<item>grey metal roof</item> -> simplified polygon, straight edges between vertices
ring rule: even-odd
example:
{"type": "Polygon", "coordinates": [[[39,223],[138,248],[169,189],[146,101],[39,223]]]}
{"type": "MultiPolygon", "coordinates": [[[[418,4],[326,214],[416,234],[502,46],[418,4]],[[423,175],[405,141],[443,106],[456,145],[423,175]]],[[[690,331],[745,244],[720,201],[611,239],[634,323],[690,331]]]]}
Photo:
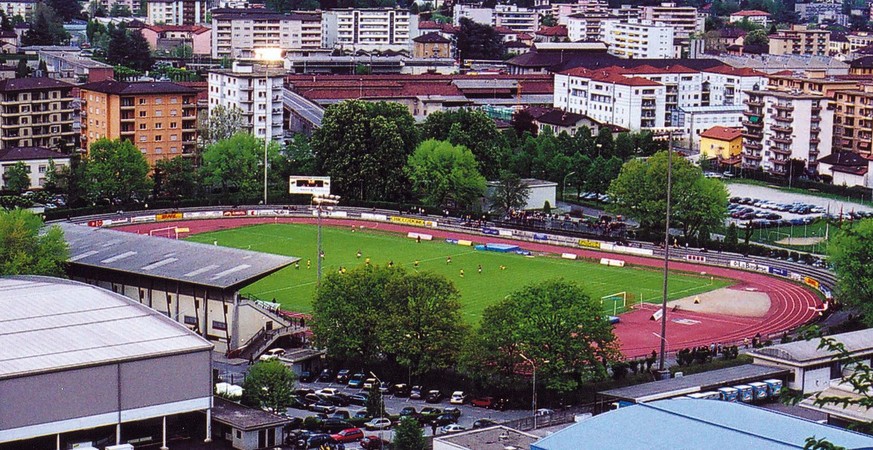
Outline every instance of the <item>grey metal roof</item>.
{"type": "Polygon", "coordinates": [[[51,371],[58,371],[93,365],[198,351],[211,351],[212,344],[171,319],[124,296],[87,284],[50,277],[20,276],[16,277],[0,277],[0,350],[0,379],[51,371]]]}
{"type": "Polygon", "coordinates": [[[241,287],[293,263],[300,258],[277,255],[144,235],[101,228],[96,228],[64,222],[59,224],[70,247],[69,263],[152,277],[157,277],[210,287],[225,289],[241,287]]]}
{"type": "MultiPolygon", "coordinates": [[[[758,349],[750,353],[753,357],[758,356],[776,358],[790,362],[801,363],[831,358],[836,354],[818,348],[820,340],[814,339],[807,341],[803,340],[784,344],[780,344],[758,349]]],[[[830,337],[843,344],[846,350],[853,353],[860,352],[873,352],[873,328],[863,330],[833,335],[830,337]]]]}
{"type": "Polygon", "coordinates": [[[638,403],[642,403],[710,390],[723,386],[741,384],[766,378],[777,378],[790,372],[785,369],[753,364],[747,364],[738,366],[657,381],[599,392],[599,395],[625,400],[638,403]]]}
{"type": "Polygon", "coordinates": [[[280,426],[290,423],[290,419],[258,409],[247,407],[223,398],[215,396],[212,411],[212,419],[216,421],[244,431],[257,430],[280,426]]]}

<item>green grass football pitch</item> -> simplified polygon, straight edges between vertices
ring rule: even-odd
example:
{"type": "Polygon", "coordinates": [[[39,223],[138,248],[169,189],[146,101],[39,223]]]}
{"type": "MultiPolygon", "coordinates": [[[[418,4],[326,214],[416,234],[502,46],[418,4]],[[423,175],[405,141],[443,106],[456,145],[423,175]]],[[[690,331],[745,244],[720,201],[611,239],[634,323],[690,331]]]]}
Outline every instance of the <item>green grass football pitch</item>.
{"type": "MultiPolygon", "coordinates": [[[[370,230],[352,232],[350,228],[323,227],[324,274],[338,271],[341,266],[350,269],[364,263],[369,257],[372,264],[386,265],[389,261],[414,271],[414,261],[420,261],[417,270],[427,270],[442,274],[454,282],[461,294],[464,314],[468,322],[477,324],[484,309],[522,287],[545,279],[562,278],[579,283],[594,299],[624,291],[629,293],[628,304],[641,302],[660,302],[662,291],[662,271],[638,267],[607,267],[592,261],[563,259],[556,255],[527,257],[520,255],[475,250],[471,247],[449,244],[442,240],[417,242],[403,235],[370,230]],[[358,250],[363,254],[359,260],[356,256],[358,250]],[[448,256],[452,258],[451,264],[445,263],[448,256]],[[482,268],[481,275],[477,269],[480,264],[482,268]],[[466,273],[460,277],[461,268],[466,273]]],[[[299,270],[292,266],[281,270],[243,289],[243,293],[263,300],[279,302],[287,311],[310,312],[316,284],[316,227],[312,225],[280,224],[264,224],[192,235],[189,240],[256,251],[301,257],[299,270]],[[307,269],[307,259],[312,265],[307,269]]],[[[707,276],[672,272],[669,282],[670,300],[705,292],[730,285],[732,281],[707,276]]],[[[614,306],[610,300],[605,300],[603,310],[611,314],[614,306]]],[[[473,239],[485,242],[485,238],[473,239]]]]}

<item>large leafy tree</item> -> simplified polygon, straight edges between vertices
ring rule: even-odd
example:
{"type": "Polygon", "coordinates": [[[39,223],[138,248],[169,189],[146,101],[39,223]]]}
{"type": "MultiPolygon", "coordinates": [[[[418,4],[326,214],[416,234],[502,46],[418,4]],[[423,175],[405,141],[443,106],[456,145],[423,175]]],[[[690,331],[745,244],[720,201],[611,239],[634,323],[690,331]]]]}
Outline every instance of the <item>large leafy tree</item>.
{"type": "Polygon", "coordinates": [[[41,218],[27,210],[15,209],[7,211],[0,210],[0,275],[42,275],[64,277],[64,265],[69,255],[69,251],[60,228],[55,225],[43,231],[43,222],[41,218]]]}
{"type": "Polygon", "coordinates": [[[88,197],[93,201],[105,201],[127,203],[134,198],[145,198],[152,186],[151,181],[148,177],[149,165],[142,153],[128,140],[122,141],[103,138],[94,142],[90,148],[84,164],[84,187],[88,197]]]}
{"type": "Polygon", "coordinates": [[[488,377],[511,379],[520,371],[530,370],[530,360],[535,364],[538,376],[548,388],[563,392],[573,391],[586,381],[602,379],[606,374],[604,363],[618,359],[619,355],[611,324],[604,318],[600,305],[590,298],[583,288],[573,283],[561,280],[551,280],[528,286],[508,296],[500,302],[486,308],[481,325],[466,358],[468,369],[488,377]]]}
{"type": "Polygon", "coordinates": [[[57,15],[65,22],[69,22],[72,18],[82,17],[82,4],[76,0],[46,0],[46,4],[56,11],[57,15]]]}
{"type": "MultiPolygon", "coordinates": [[[[618,177],[610,184],[608,192],[612,200],[609,208],[612,212],[635,218],[645,228],[659,228],[664,224],[666,213],[666,195],[668,152],[660,152],[645,160],[635,159],[624,164],[618,177]]],[[[712,229],[718,227],[727,215],[727,192],[722,182],[718,180],[704,177],[701,170],[679,155],[673,154],[672,174],[671,225],[681,227],[686,237],[692,237],[703,227],[712,229]]]]}
{"type": "Polygon", "coordinates": [[[156,162],[153,174],[156,195],[162,197],[179,198],[192,195],[197,185],[196,174],[190,159],[182,156],[178,156],[171,159],[163,159],[156,162]]]}
{"type": "Polygon", "coordinates": [[[143,72],[151,69],[154,64],[154,59],[151,54],[151,50],[148,43],[139,30],[128,30],[124,25],[121,25],[109,30],[109,38],[107,54],[107,59],[109,63],[127,67],[131,69],[143,72]]]}
{"type": "Polygon", "coordinates": [[[37,3],[34,9],[30,27],[23,35],[22,40],[22,45],[59,45],[69,41],[70,35],[64,30],[62,19],[53,8],[46,4],[42,3],[37,3]]]}
{"type": "Polygon", "coordinates": [[[452,206],[466,209],[485,194],[486,179],[479,173],[477,161],[469,149],[463,146],[455,146],[448,142],[430,139],[421,143],[409,157],[405,170],[413,184],[415,190],[426,204],[433,206],[452,206]]]}
{"type": "Polygon", "coordinates": [[[280,361],[275,360],[260,361],[250,367],[243,383],[243,403],[258,408],[267,408],[277,413],[284,412],[291,403],[296,380],[296,376],[290,368],[280,361]]]}
{"type": "Polygon", "coordinates": [[[867,326],[873,326],[873,220],[867,219],[852,223],[844,223],[841,230],[832,237],[828,246],[829,259],[837,275],[837,293],[840,299],[849,304],[857,307],[863,312],[862,316],[867,326]]]}
{"type": "Polygon", "coordinates": [[[423,450],[428,448],[424,437],[422,428],[416,419],[407,415],[401,419],[395,430],[393,442],[393,447],[397,450],[423,450]]]}
{"type": "Polygon", "coordinates": [[[492,59],[501,57],[504,52],[503,41],[501,36],[493,27],[475,22],[467,18],[461,18],[459,22],[459,28],[454,38],[460,61],[468,59],[492,59]]]}
{"type": "Polygon", "coordinates": [[[237,133],[243,131],[246,123],[242,110],[234,105],[230,109],[221,105],[217,105],[209,111],[202,111],[199,121],[199,137],[205,145],[211,144],[221,140],[228,139],[237,133]]]}
{"type": "Polygon", "coordinates": [[[448,141],[455,145],[463,145],[471,150],[479,163],[481,172],[487,179],[492,179],[498,175],[501,167],[501,151],[502,137],[497,128],[495,122],[482,111],[469,109],[462,109],[453,111],[440,111],[430,114],[422,125],[422,138],[448,141]]]}
{"type": "Polygon", "coordinates": [[[6,168],[3,174],[3,182],[5,189],[14,193],[19,194],[30,188],[30,177],[27,164],[22,161],[20,161],[6,168]]]}
{"type": "Polygon", "coordinates": [[[375,103],[351,99],[326,109],[321,128],[314,133],[311,143],[315,155],[318,172],[331,176],[333,187],[337,194],[355,200],[400,200],[408,187],[408,181],[403,172],[407,159],[419,141],[418,131],[413,118],[405,106],[395,103],[379,102],[375,103]]]}
{"type": "MultiPolygon", "coordinates": [[[[237,133],[230,138],[216,142],[208,146],[202,155],[201,173],[205,182],[213,186],[220,186],[223,192],[227,193],[231,187],[235,187],[242,196],[251,196],[258,192],[259,188],[263,187],[263,175],[264,141],[246,133],[237,133]]],[[[277,159],[279,152],[279,147],[277,143],[271,142],[268,148],[268,164],[277,159]]]]}
{"type": "Polygon", "coordinates": [[[497,184],[492,190],[489,198],[493,209],[502,214],[505,214],[512,210],[517,210],[522,209],[526,206],[529,196],[530,190],[515,173],[507,171],[503,171],[497,184]]]}

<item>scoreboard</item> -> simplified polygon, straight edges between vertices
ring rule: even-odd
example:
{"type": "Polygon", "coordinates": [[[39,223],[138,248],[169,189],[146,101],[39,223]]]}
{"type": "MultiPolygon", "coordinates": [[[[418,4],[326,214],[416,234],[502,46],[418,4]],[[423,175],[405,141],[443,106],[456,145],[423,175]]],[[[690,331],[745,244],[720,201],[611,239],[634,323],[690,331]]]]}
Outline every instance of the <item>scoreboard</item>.
{"type": "Polygon", "coordinates": [[[291,176],[290,181],[289,194],[330,195],[330,177],[306,176],[291,176]]]}

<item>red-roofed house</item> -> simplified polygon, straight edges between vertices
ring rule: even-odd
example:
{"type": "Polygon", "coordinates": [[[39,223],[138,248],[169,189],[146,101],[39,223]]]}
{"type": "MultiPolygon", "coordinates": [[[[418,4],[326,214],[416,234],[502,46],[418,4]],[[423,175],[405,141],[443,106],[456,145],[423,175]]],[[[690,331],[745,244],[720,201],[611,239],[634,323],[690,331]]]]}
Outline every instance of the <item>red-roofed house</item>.
{"type": "Polygon", "coordinates": [[[565,42],[568,38],[568,28],[564,25],[557,25],[550,27],[541,27],[536,33],[536,42],[565,42]]]}
{"type": "Polygon", "coordinates": [[[441,23],[433,21],[421,21],[418,25],[418,30],[419,36],[433,32],[439,33],[442,36],[449,39],[457,32],[457,28],[449,23],[441,23]]]}
{"type": "Polygon", "coordinates": [[[742,128],[734,128],[719,126],[715,126],[700,134],[700,155],[701,159],[716,159],[720,162],[729,164],[732,160],[734,165],[740,161],[740,157],[742,150],[742,128]]]}
{"type": "Polygon", "coordinates": [[[194,55],[209,55],[211,52],[211,38],[212,34],[210,28],[198,25],[150,25],[141,29],[144,38],[148,41],[151,48],[157,51],[171,51],[181,45],[187,45],[191,47],[194,55]]]}
{"type": "Polygon", "coordinates": [[[746,20],[751,23],[760,25],[766,28],[770,26],[771,22],[771,14],[764,11],[756,10],[745,10],[743,11],[739,11],[734,13],[729,16],[729,23],[734,23],[746,20]]]}

